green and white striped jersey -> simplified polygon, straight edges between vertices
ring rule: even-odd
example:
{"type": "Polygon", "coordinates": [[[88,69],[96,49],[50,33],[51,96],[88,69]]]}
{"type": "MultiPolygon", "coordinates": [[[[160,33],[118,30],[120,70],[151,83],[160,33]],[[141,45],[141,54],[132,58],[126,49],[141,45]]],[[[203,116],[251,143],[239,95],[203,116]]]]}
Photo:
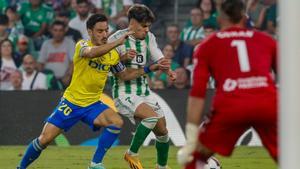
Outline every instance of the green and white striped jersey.
{"type": "Polygon", "coordinates": [[[192,26],[188,27],[185,27],[182,31],[180,35],[180,39],[184,41],[193,40],[201,39],[205,38],[205,35],[203,26],[199,27],[201,28],[196,28],[192,26]]]}
{"type": "MultiPolygon", "coordinates": [[[[155,62],[159,60],[164,57],[160,49],[158,48],[155,36],[150,32],[149,32],[144,40],[140,40],[136,39],[132,36],[127,39],[124,44],[117,47],[116,49],[121,57],[125,54],[128,49],[134,49],[137,53],[136,57],[129,61],[124,62],[125,68],[139,68],[144,66],[150,63],[150,61],[155,62]]],[[[124,93],[129,94],[135,94],[139,96],[148,96],[150,91],[146,75],[145,75],[130,81],[123,81],[115,76],[111,77],[112,88],[112,92],[113,98],[117,98],[120,94],[124,93]]],[[[119,38],[127,32],[128,32],[128,28],[123,30],[120,30],[111,35],[108,40],[110,42],[114,41],[119,38]]]]}

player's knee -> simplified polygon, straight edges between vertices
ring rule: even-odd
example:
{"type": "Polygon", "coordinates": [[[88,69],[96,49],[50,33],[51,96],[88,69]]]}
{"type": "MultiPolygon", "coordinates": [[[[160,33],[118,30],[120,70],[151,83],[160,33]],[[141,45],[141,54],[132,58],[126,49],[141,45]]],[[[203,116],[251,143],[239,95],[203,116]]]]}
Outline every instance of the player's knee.
{"type": "Polygon", "coordinates": [[[144,119],[141,121],[141,125],[142,124],[148,128],[151,129],[153,129],[156,125],[159,119],[158,117],[149,117],[144,119]]]}
{"type": "Polygon", "coordinates": [[[168,134],[164,134],[166,135],[156,135],[156,140],[162,143],[166,143],[169,142],[169,138],[170,139],[168,134]]]}
{"type": "Polygon", "coordinates": [[[156,128],[155,132],[154,132],[156,136],[163,136],[168,134],[168,130],[167,130],[166,126],[158,126],[157,124],[156,128]]]}
{"type": "Polygon", "coordinates": [[[45,146],[46,147],[47,146],[52,142],[53,138],[48,134],[42,133],[38,138],[41,145],[45,146]]]}
{"type": "Polygon", "coordinates": [[[113,125],[117,127],[122,128],[122,127],[124,123],[124,122],[120,116],[119,115],[117,116],[113,118],[112,118],[110,123],[112,123],[109,125],[113,125]]]}

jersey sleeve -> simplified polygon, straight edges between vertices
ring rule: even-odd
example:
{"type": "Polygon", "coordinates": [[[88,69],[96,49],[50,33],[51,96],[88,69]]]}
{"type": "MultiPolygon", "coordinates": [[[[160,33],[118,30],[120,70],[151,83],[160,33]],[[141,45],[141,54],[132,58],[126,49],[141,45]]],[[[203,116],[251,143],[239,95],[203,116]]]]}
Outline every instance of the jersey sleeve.
{"type": "Polygon", "coordinates": [[[201,98],[204,98],[206,94],[207,84],[209,77],[209,70],[207,60],[207,58],[209,55],[206,48],[207,48],[207,46],[203,44],[198,47],[199,48],[195,51],[194,56],[193,63],[195,66],[193,74],[193,83],[192,87],[190,91],[190,96],[201,98]]]}
{"type": "Polygon", "coordinates": [[[117,73],[121,72],[125,70],[125,66],[120,62],[119,62],[115,65],[111,66],[110,71],[111,69],[111,72],[115,74],[116,73],[117,73]]]}
{"type": "Polygon", "coordinates": [[[162,52],[158,47],[155,36],[151,33],[148,33],[149,39],[149,48],[151,56],[151,60],[154,62],[158,61],[159,60],[164,57],[163,53],[162,52]]]}
{"type": "Polygon", "coordinates": [[[79,43],[78,41],[75,47],[75,55],[77,55],[81,57],[82,57],[83,50],[87,48],[88,46],[88,42],[84,40],[80,40],[79,43]]]}
{"type": "MultiPolygon", "coordinates": [[[[113,42],[120,38],[122,36],[122,32],[120,31],[118,31],[116,32],[109,37],[108,40],[109,43],[113,42]]],[[[121,57],[122,56],[126,53],[126,48],[124,44],[122,45],[120,45],[115,48],[121,57]]]]}

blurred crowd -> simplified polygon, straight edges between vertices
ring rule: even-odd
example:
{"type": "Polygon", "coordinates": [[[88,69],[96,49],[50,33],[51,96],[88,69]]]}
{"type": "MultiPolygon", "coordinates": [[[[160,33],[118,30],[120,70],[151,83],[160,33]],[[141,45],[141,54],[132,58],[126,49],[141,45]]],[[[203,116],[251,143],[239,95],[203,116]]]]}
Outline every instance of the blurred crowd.
{"type": "MultiPolygon", "coordinates": [[[[127,28],[128,24],[126,12],[133,3],[142,3],[151,7],[152,0],[0,0],[0,90],[60,90],[67,87],[72,77],[72,59],[76,42],[81,39],[88,39],[88,35],[86,29],[85,24],[89,16],[93,13],[105,13],[109,18],[109,29],[111,34],[117,30],[127,28]]],[[[158,72],[152,73],[149,77],[150,86],[154,89],[161,89],[170,88],[183,89],[188,88],[191,84],[191,74],[193,69],[192,58],[193,52],[202,41],[211,34],[219,30],[219,26],[217,22],[218,11],[221,0],[198,0],[197,4],[190,10],[190,14],[182,28],[175,24],[170,24],[166,26],[164,43],[158,45],[162,47],[164,56],[172,60],[171,69],[177,73],[177,80],[174,82],[169,80],[167,75],[162,72],[158,72]]],[[[262,30],[277,39],[277,25],[278,21],[276,0],[244,0],[247,5],[246,12],[248,20],[244,23],[250,28],[262,30]]],[[[213,81],[212,79],[208,86],[213,86],[213,81]]]]}

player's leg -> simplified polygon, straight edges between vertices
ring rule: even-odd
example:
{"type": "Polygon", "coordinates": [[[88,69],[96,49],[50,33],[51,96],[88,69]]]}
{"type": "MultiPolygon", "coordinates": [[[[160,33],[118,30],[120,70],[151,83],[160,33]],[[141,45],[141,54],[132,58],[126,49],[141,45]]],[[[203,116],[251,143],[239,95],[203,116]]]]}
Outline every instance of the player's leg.
{"type": "Polygon", "coordinates": [[[138,125],[136,129],[135,134],[132,139],[130,147],[125,154],[125,155],[124,159],[128,162],[130,167],[136,169],[141,169],[143,168],[138,157],[138,153],[139,149],[143,143],[146,138],[155,126],[159,118],[156,113],[156,112],[153,111],[152,107],[145,103],[145,98],[132,94],[125,94],[127,95],[123,95],[118,98],[114,100],[116,106],[122,115],[128,117],[130,121],[135,125],[135,121],[134,117],[140,119],[141,119],[141,121],[138,125]]]}
{"type": "Polygon", "coordinates": [[[156,125],[158,121],[159,118],[158,118],[156,113],[150,106],[145,103],[142,103],[136,108],[134,116],[138,118],[142,120],[141,121],[136,130],[129,149],[129,153],[133,154],[137,154],[139,149],[143,143],[146,138],[152,130],[156,125]]]}
{"type": "Polygon", "coordinates": [[[34,161],[39,157],[41,153],[54,139],[57,136],[61,133],[61,129],[57,127],[50,123],[46,123],[39,137],[33,140],[29,145],[24,155],[18,168],[20,169],[24,169],[26,168],[34,161]]]}
{"type": "Polygon", "coordinates": [[[271,156],[274,160],[276,162],[278,162],[278,150],[277,133],[277,127],[274,125],[270,125],[272,126],[267,126],[256,128],[258,127],[254,127],[257,132],[259,135],[261,139],[263,144],[266,148],[271,156]]]}
{"type": "Polygon", "coordinates": [[[104,168],[102,162],[103,159],[108,149],[110,148],[117,138],[120,132],[121,128],[123,124],[123,121],[118,113],[114,111],[106,105],[100,102],[98,102],[90,106],[86,116],[82,119],[82,121],[88,124],[93,130],[97,130],[101,127],[105,127],[99,138],[97,147],[92,159],[91,164],[89,168],[92,169],[100,169],[104,168]]]}
{"type": "Polygon", "coordinates": [[[259,113],[258,114],[256,118],[256,122],[253,127],[257,132],[261,139],[263,144],[264,145],[275,162],[278,162],[278,139],[277,141],[278,135],[277,116],[277,109],[276,103],[273,103],[273,106],[271,101],[267,102],[265,102],[271,104],[270,106],[259,113]]]}
{"type": "Polygon", "coordinates": [[[211,117],[205,122],[203,124],[200,129],[199,133],[198,144],[196,149],[193,155],[194,158],[192,162],[186,165],[186,169],[203,169],[206,164],[208,159],[215,153],[220,154],[224,156],[230,156],[232,152],[239,137],[250,127],[249,125],[247,116],[248,112],[244,113],[237,113],[242,111],[244,107],[236,107],[233,109],[234,106],[227,106],[232,109],[217,109],[218,111],[213,112],[211,117]]]}
{"type": "Polygon", "coordinates": [[[138,106],[135,110],[135,114],[133,115],[137,118],[141,119],[141,121],[139,125],[138,125],[136,129],[135,134],[132,139],[129,150],[125,153],[125,155],[124,159],[128,162],[130,167],[133,169],[141,169],[143,168],[141,163],[138,157],[138,153],[139,149],[143,143],[146,138],[155,126],[158,120],[158,118],[156,114],[150,106],[144,103],[142,103],[138,105],[138,106]]]}
{"type": "Polygon", "coordinates": [[[97,126],[101,127],[101,126],[105,127],[99,138],[98,143],[98,145],[95,154],[94,154],[92,162],[97,163],[102,163],[103,158],[106,152],[112,145],[116,140],[118,137],[120,132],[123,125],[123,121],[118,113],[109,108],[102,112],[94,121],[94,125],[97,126]]]}
{"type": "Polygon", "coordinates": [[[156,137],[156,141],[155,144],[157,152],[157,168],[160,169],[166,169],[167,167],[168,156],[169,150],[169,140],[168,131],[166,127],[166,121],[165,117],[163,117],[159,119],[153,131],[156,137]]]}

